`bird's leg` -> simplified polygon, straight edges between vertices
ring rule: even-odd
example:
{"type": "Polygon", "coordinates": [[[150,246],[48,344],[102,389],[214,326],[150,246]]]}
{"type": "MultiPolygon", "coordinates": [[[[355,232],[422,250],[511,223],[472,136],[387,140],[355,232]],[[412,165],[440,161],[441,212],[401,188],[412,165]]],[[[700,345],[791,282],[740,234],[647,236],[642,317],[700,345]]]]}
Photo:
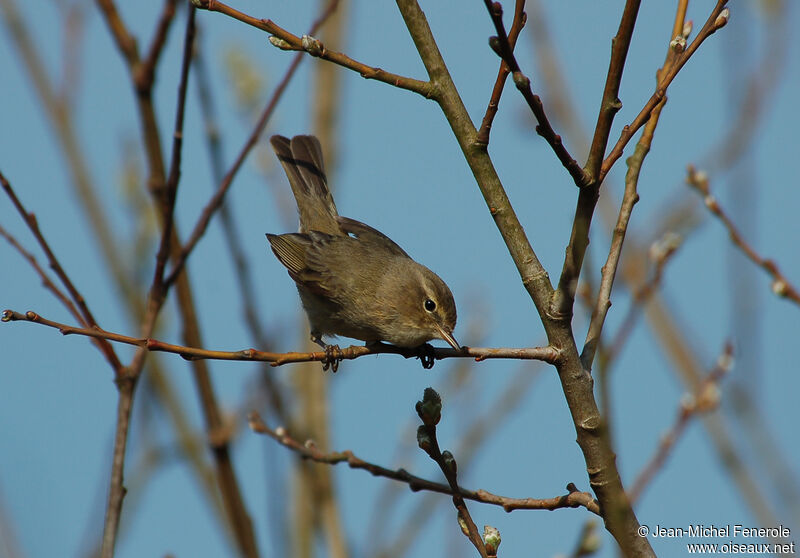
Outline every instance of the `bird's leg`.
{"type": "Polygon", "coordinates": [[[333,345],[327,344],[323,341],[319,332],[311,332],[311,340],[323,348],[326,356],[322,361],[324,371],[326,371],[330,368],[333,373],[337,372],[339,364],[343,359],[340,347],[337,345],[333,345]]]}

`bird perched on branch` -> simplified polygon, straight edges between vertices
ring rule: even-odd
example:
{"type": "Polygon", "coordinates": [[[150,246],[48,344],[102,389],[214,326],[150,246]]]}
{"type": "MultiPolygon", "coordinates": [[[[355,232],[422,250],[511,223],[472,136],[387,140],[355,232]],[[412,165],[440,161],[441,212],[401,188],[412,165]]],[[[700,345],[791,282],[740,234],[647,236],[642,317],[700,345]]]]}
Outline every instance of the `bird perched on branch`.
{"type": "Polygon", "coordinates": [[[384,341],[403,348],[418,347],[433,339],[442,339],[456,349],[460,348],[453,335],[457,317],[456,306],[450,290],[442,279],[426,267],[418,263],[386,235],[359,221],[339,216],[327,183],[320,144],[316,137],[309,135],[294,136],[291,140],[276,134],[270,142],[288,177],[298,208],[300,227],[298,233],[266,234],[273,251],[295,282],[310,323],[311,339],[327,350],[329,362],[336,369],[335,347],[326,344],[321,336],[343,336],[362,340],[369,344],[384,341]]]}

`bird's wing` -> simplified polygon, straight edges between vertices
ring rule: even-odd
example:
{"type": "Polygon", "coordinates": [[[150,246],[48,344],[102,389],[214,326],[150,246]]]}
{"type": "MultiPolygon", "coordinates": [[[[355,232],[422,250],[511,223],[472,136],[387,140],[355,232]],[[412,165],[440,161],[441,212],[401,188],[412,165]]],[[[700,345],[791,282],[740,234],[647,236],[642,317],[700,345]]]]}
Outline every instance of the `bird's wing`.
{"type": "Polygon", "coordinates": [[[409,257],[407,253],[398,245],[387,236],[376,229],[359,221],[345,217],[338,216],[337,221],[340,228],[345,233],[360,239],[368,243],[374,243],[379,245],[388,252],[397,255],[409,257]]]}
{"type": "Polygon", "coordinates": [[[268,234],[266,235],[273,251],[278,259],[287,269],[289,274],[295,282],[305,287],[312,292],[323,295],[327,293],[325,274],[313,257],[313,248],[314,242],[322,242],[331,236],[315,232],[313,241],[310,234],[294,233],[278,235],[268,234]]]}

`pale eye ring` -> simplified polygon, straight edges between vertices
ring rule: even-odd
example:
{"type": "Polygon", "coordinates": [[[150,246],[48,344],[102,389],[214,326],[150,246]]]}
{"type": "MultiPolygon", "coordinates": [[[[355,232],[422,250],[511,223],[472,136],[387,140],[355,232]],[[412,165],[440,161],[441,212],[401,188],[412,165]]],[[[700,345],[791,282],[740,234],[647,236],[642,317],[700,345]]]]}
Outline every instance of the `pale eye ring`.
{"type": "Polygon", "coordinates": [[[431,299],[429,298],[424,301],[424,307],[426,311],[431,312],[435,311],[436,307],[436,303],[431,299]]]}

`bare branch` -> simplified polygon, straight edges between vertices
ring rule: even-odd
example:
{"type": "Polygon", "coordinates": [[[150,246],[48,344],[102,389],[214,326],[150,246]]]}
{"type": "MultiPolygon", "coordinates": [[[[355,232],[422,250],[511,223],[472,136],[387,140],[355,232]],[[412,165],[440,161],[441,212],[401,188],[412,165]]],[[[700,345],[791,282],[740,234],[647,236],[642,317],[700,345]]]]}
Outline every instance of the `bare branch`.
{"type": "Polygon", "coordinates": [[[794,285],[783,275],[775,261],[761,256],[756,252],[744,238],[730,218],[721,207],[715,197],[710,193],[708,176],[690,165],[687,172],[687,184],[703,196],[705,205],[712,214],[717,217],[727,230],[732,243],[743,252],[745,256],[768,273],[772,278],[771,291],[780,297],[789,299],[796,304],[800,304],[800,293],[794,285]]]}
{"type": "Polygon", "coordinates": [[[359,73],[363,78],[377,80],[399,88],[415,92],[427,98],[432,97],[434,92],[430,83],[387,72],[377,67],[372,67],[352,59],[343,53],[327,50],[320,41],[309,35],[298,37],[282,28],[269,19],[258,19],[238,11],[231,7],[216,0],[190,0],[197,8],[206,10],[219,12],[269,33],[274,37],[269,40],[274,45],[284,50],[293,50],[305,52],[313,56],[318,57],[359,73]]]}
{"type": "Polygon", "coordinates": [[[448,482],[451,490],[453,504],[458,514],[458,522],[463,533],[475,547],[483,558],[488,558],[488,552],[468,509],[457,483],[457,464],[455,458],[449,450],[441,451],[438,440],[436,426],[440,420],[442,408],[442,399],[436,391],[429,387],[424,390],[423,400],[416,402],[416,411],[423,423],[417,429],[417,441],[419,446],[440,468],[448,482]]]}
{"type": "Polygon", "coordinates": [[[568,244],[560,278],[551,305],[551,312],[559,317],[571,315],[574,303],[574,298],[586,250],[589,243],[589,232],[594,210],[598,199],[601,181],[597,179],[596,167],[600,165],[594,161],[601,159],[614,116],[621,107],[621,103],[617,96],[632,34],[635,26],[640,0],[628,0],[620,20],[617,33],[612,42],[612,52],[596,128],[586,167],[592,179],[590,184],[580,189],[570,239],[568,244]]]}
{"type": "Polygon", "coordinates": [[[0,234],[23,257],[40,277],[45,288],[53,293],[53,294],[79,323],[86,325],[83,317],[68,296],[57,286],[40,265],[34,255],[27,250],[18,242],[16,238],[0,226],[0,234]]]}
{"type": "MultiPolygon", "coordinates": [[[[602,269],[601,282],[581,356],[582,364],[586,370],[590,370],[600,341],[600,337],[607,313],[611,306],[610,297],[622,252],[623,245],[634,205],[638,202],[638,181],[642,165],[650,150],[654,133],[667,100],[666,96],[656,105],[632,156],[626,161],[628,168],[625,181],[625,189],[606,262],[602,269]]],[[[689,30],[685,25],[685,16],[688,0],[682,0],[678,3],[671,41],[662,67],[657,73],[658,77],[666,72],[674,63],[678,45],[685,44],[689,30]]],[[[613,119],[613,113],[608,117],[613,119]]]]}
{"type": "MultiPolygon", "coordinates": [[[[45,254],[51,268],[69,293],[71,299],[80,312],[79,321],[84,325],[96,327],[97,323],[83,296],[77,289],[63,268],[48,244],[39,228],[37,220],[34,214],[27,211],[20,201],[6,177],[0,171],[0,184],[25,222],[45,254]]],[[[117,374],[121,373],[122,365],[113,348],[108,343],[101,340],[97,345],[117,374]]]]}
{"type": "MultiPolygon", "coordinates": [[[[491,128],[493,121],[498,109],[500,100],[507,77],[510,72],[508,64],[502,58],[494,87],[477,136],[476,143],[480,145],[488,145],[491,128]]],[[[525,4],[525,0],[516,0],[514,15],[511,28],[508,34],[508,42],[510,50],[513,52],[517,39],[527,20],[526,14],[524,10],[525,4]]]]}
{"type": "MultiPolygon", "coordinates": [[[[37,50],[41,45],[32,39],[22,18],[16,9],[13,0],[1,0],[0,4],[9,30],[9,36],[19,51],[20,57],[51,125],[67,163],[71,177],[70,184],[80,200],[85,219],[93,231],[93,237],[97,242],[119,289],[124,293],[126,301],[130,302],[135,297],[138,305],[140,297],[134,293],[135,287],[119,253],[111,226],[95,190],[90,174],[89,167],[81,147],[82,143],[77,134],[73,119],[75,113],[70,104],[71,89],[75,86],[66,83],[60,93],[52,84],[42,57],[37,50]]],[[[78,73],[68,75],[68,67],[64,72],[66,80],[74,79],[78,73]]]]}
{"type": "Polygon", "coordinates": [[[613,165],[621,156],[625,147],[632,137],[647,121],[655,108],[665,95],[668,87],[682,68],[705,40],[718,30],[725,26],[728,20],[728,13],[725,7],[728,0],[718,0],[703,27],[696,37],[684,51],[677,55],[673,64],[659,78],[656,90],[635,119],[629,124],[624,127],[617,142],[610,152],[603,161],[601,169],[597,177],[597,182],[601,183],[613,165]]]}
{"type": "Polygon", "coordinates": [[[115,41],[119,49],[129,66],[133,66],[139,62],[139,55],[136,40],[130,33],[121,18],[117,10],[113,0],[97,0],[98,7],[103,11],[104,18],[115,41]]]}
{"type": "MultiPolygon", "coordinates": [[[[305,353],[300,352],[276,353],[248,349],[237,351],[218,351],[184,346],[167,343],[151,338],[137,338],[103,330],[98,327],[88,328],[76,327],[50,320],[30,311],[24,314],[11,310],[5,310],[2,315],[2,322],[23,321],[36,323],[57,329],[64,335],[74,334],[136,346],[149,351],[167,352],[177,354],[187,360],[231,360],[271,362],[275,366],[291,363],[318,361],[322,362],[329,358],[326,352],[321,351],[305,353]]],[[[558,359],[559,351],[552,347],[524,348],[477,348],[463,347],[460,351],[450,348],[431,348],[433,358],[439,360],[447,358],[473,358],[477,361],[496,359],[540,360],[552,363],[558,359]]],[[[407,358],[421,357],[420,351],[414,348],[408,349],[382,343],[377,343],[366,346],[352,346],[336,351],[336,359],[352,360],[366,355],[385,354],[398,354],[407,358]]]]}
{"type": "Polygon", "coordinates": [[[162,213],[163,223],[161,239],[157,254],[153,281],[153,285],[165,290],[169,287],[164,283],[164,269],[170,253],[170,243],[172,236],[174,224],[174,211],[181,170],[183,135],[183,127],[189,70],[193,54],[195,30],[195,8],[190,5],[184,39],[184,47],[178,93],[174,132],[169,174],[163,190],[158,197],[163,205],[162,213]]]}
{"type": "MultiPolygon", "coordinates": [[[[137,87],[146,90],[151,89],[154,78],[155,70],[166,43],[168,33],[175,16],[177,0],[165,0],[163,8],[155,30],[154,36],[149,47],[145,58],[137,69],[137,74],[135,80],[137,87]]],[[[192,7],[190,11],[195,11],[192,7]]]]}
{"type": "MultiPolygon", "coordinates": [[[[250,427],[254,432],[267,435],[303,458],[332,465],[346,463],[351,469],[364,469],[374,476],[386,478],[407,484],[414,493],[422,490],[452,495],[452,491],[449,485],[435,482],[410,474],[404,469],[391,469],[363,460],[349,451],[327,453],[323,452],[311,441],[302,443],[292,438],[284,428],[279,427],[273,430],[267,426],[256,412],[251,412],[248,417],[250,427]]],[[[499,506],[508,512],[519,510],[550,510],[582,507],[599,516],[599,507],[596,500],[587,492],[581,492],[570,482],[565,495],[545,499],[529,498],[515,498],[500,496],[484,490],[471,490],[459,487],[460,492],[464,498],[481,503],[499,506]]]]}
{"type": "MultiPolygon", "coordinates": [[[[578,187],[582,188],[589,184],[591,177],[586,173],[569,153],[563,143],[560,135],[556,134],[546,115],[541,99],[532,92],[530,79],[522,73],[513,51],[513,47],[505,30],[502,20],[502,7],[500,3],[489,0],[484,0],[487,8],[495,26],[498,36],[490,38],[490,44],[511,71],[514,83],[528,104],[538,123],[535,131],[547,141],[562,164],[572,177],[578,187]]],[[[483,138],[479,136],[477,142],[481,142],[483,138]]]]}

